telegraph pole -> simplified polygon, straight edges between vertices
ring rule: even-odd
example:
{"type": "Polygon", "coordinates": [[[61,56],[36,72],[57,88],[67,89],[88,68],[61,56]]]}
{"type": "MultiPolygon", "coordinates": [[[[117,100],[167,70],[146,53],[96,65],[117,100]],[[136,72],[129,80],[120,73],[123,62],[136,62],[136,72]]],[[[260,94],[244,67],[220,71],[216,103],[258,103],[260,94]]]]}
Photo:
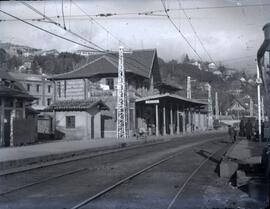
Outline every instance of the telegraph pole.
{"type": "Polygon", "coordinates": [[[187,98],[190,99],[191,99],[191,77],[189,76],[187,76],[187,98]]]}
{"type": "Polygon", "coordinates": [[[125,80],[124,58],[124,51],[123,47],[119,47],[119,55],[118,72],[118,76],[117,95],[117,138],[127,138],[128,136],[128,103],[127,86],[125,80]]]}
{"type": "Polygon", "coordinates": [[[219,119],[219,111],[218,98],[218,92],[215,92],[215,119],[219,119]]]}
{"type": "Polygon", "coordinates": [[[250,96],[250,116],[252,117],[254,113],[254,106],[253,108],[254,104],[252,99],[250,96]]]}
{"type": "Polygon", "coordinates": [[[265,119],[264,106],[264,98],[262,95],[261,100],[261,105],[262,117],[262,121],[263,123],[265,119]]]}
{"type": "Polygon", "coordinates": [[[208,128],[212,129],[213,125],[213,115],[212,100],[211,89],[211,85],[208,83],[207,82],[208,96],[208,128]]]}
{"type": "Polygon", "coordinates": [[[258,108],[258,126],[259,138],[259,142],[261,142],[261,98],[260,85],[262,84],[262,80],[261,79],[258,64],[257,66],[257,76],[256,80],[257,86],[257,92],[258,108]]]}

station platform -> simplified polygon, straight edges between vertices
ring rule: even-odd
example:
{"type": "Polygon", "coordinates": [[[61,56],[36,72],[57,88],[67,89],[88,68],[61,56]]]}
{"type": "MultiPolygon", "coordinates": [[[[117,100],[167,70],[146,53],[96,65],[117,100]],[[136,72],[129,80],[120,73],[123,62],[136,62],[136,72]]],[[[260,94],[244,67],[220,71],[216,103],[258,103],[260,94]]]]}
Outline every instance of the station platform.
{"type": "Polygon", "coordinates": [[[226,178],[231,178],[238,169],[242,166],[251,166],[249,167],[255,166],[261,164],[263,150],[264,148],[267,144],[266,142],[257,142],[249,140],[243,137],[239,137],[239,138],[228,150],[220,163],[220,176],[226,178]]]}
{"type": "Polygon", "coordinates": [[[128,148],[129,147],[144,146],[144,144],[159,143],[165,142],[170,140],[174,138],[179,138],[189,136],[193,136],[206,134],[218,132],[225,132],[223,131],[216,131],[212,130],[212,131],[197,132],[189,133],[183,135],[179,135],[155,136],[151,136],[144,138],[140,138],[132,137],[125,139],[110,138],[77,140],[72,140],[66,141],[62,140],[39,144],[29,145],[18,147],[12,147],[0,148],[0,176],[10,173],[19,172],[24,170],[28,170],[34,168],[47,166],[63,162],[68,162],[72,158],[73,160],[77,158],[80,159],[84,157],[84,156],[89,157],[89,155],[93,155],[93,156],[108,152],[116,151],[120,150],[124,147],[128,148]]]}
{"type": "Polygon", "coordinates": [[[242,138],[232,146],[226,154],[226,157],[236,161],[241,164],[260,164],[263,150],[267,143],[265,142],[258,142],[247,140],[246,139],[242,137],[242,138]]]}

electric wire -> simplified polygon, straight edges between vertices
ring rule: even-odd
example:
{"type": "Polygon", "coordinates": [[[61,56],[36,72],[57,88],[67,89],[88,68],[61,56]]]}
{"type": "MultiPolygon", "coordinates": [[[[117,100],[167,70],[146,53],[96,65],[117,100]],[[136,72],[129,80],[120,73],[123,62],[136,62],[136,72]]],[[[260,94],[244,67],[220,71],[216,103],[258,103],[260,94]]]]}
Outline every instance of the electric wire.
{"type": "MultiPolygon", "coordinates": [[[[0,13],[1,12],[24,23],[36,28],[42,31],[50,34],[57,37],[62,39],[76,44],[87,48],[91,50],[91,52],[95,52],[104,53],[108,56],[110,56],[114,58],[118,58],[117,52],[111,52],[107,50],[102,50],[95,48],[89,46],[78,42],[60,35],[54,33],[38,26],[24,20],[23,20],[20,18],[11,14],[0,9],[0,13]]],[[[149,67],[144,64],[136,59],[129,56],[125,58],[131,60],[132,60],[139,64],[145,68],[147,69],[149,67]]],[[[134,64],[127,61],[126,62],[126,63],[136,68],[138,67],[134,65],[134,64]]],[[[140,70],[142,70],[141,68],[140,70]]]]}
{"type": "Polygon", "coordinates": [[[1,9],[0,8],[0,12],[1,12],[6,15],[18,20],[22,22],[35,28],[52,35],[67,41],[82,46],[91,50],[94,52],[101,52],[100,50],[78,42],[73,40],[57,34],[43,28],[31,23],[24,20],[7,12],[6,12],[1,9]]]}
{"type": "MultiPolygon", "coordinates": [[[[106,28],[101,24],[89,15],[75,2],[73,1],[75,0],[71,0],[76,7],[92,21],[94,22],[107,32],[107,34],[110,34],[111,36],[129,49],[132,49],[128,46],[122,41],[115,36],[106,28]]],[[[146,65],[140,62],[136,59],[133,58],[129,56],[127,57],[126,58],[134,61],[142,66],[146,68],[149,68],[146,65]]],[[[112,54],[110,55],[114,56],[116,55],[112,54]]],[[[133,66],[135,65],[130,64],[133,66]]]]}
{"type": "MultiPolygon", "coordinates": [[[[86,17],[84,16],[91,17],[104,17],[106,18],[116,16],[127,16],[131,15],[144,16],[152,16],[156,15],[159,16],[163,16],[165,15],[155,14],[156,13],[160,13],[165,11],[163,10],[148,10],[150,11],[131,12],[126,12],[120,13],[122,12],[116,13],[109,13],[111,12],[105,13],[101,13],[93,15],[88,14],[86,15],[74,15],[70,17],[86,17]]],[[[269,7],[270,5],[270,3],[264,3],[262,4],[254,4],[246,5],[226,6],[222,6],[198,7],[188,7],[180,9],[179,8],[171,9],[166,9],[171,12],[178,11],[179,11],[183,9],[186,11],[191,10],[189,11],[198,10],[225,9],[243,8],[258,7],[263,7],[261,6],[269,7]]],[[[34,19],[22,19],[24,20],[41,21],[41,19],[36,19],[32,18],[34,19]]],[[[2,21],[14,21],[11,19],[0,19],[0,23],[2,21]]],[[[63,16],[58,15],[56,16],[52,16],[51,18],[59,18],[63,16]]]]}
{"type": "Polygon", "coordinates": [[[191,44],[182,32],[177,26],[171,18],[168,12],[168,9],[166,7],[164,2],[162,1],[164,0],[161,0],[161,2],[164,8],[164,12],[165,12],[168,19],[174,27],[185,41],[192,50],[198,57],[201,61],[203,61],[201,57],[191,44]]]}
{"type": "Polygon", "coordinates": [[[178,1],[180,8],[182,8],[183,13],[187,19],[188,22],[195,35],[199,42],[202,47],[211,61],[211,62],[215,63],[213,59],[208,51],[204,45],[201,39],[195,29],[195,28],[192,23],[190,19],[185,10],[184,8],[183,10],[180,0],[178,0],[178,1]]]}
{"type": "Polygon", "coordinates": [[[70,1],[84,14],[92,21],[95,23],[109,34],[116,40],[120,43],[118,44],[121,44],[127,47],[128,49],[128,47],[124,42],[119,39],[106,28],[92,17],[84,10],[73,0],[70,1]]]}
{"type": "Polygon", "coordinates": [[[59,27],[75,36],[96,47],[103,51],[107,51],[106,50],[94,43],[86,39],[80,35],[74,32],[69,29],[68,31],[65,26],[60,26],[62,25],[58,23],[53,20],[49,17],[44,14],[29,4],[25,2],[20,2],[23,4],[27,7],[34,11],[35,12],[40,15],[45,19],[47,19],[50,23],[54,24],[59,27]]]}

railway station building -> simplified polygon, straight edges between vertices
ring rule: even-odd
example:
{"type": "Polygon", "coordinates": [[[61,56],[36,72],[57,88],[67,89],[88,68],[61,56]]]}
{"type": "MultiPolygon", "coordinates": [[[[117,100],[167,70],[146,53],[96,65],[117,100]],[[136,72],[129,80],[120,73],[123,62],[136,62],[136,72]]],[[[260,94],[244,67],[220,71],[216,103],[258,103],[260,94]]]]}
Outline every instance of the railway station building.
{"type": "MultiPolygon", "coordinates": [[[[66,138],[74,138],[83,139],[116,137],[117,113],[117,87],[118,65],[118,53],[105,53],[103,54],[89,55],[87,63],[76,69],[66,73],[55,75],[49,78],[53,82],[54,88],[54,95],[53,104],[48,107],[47,111],[54,115],[55,123],[55,128],[65,134],[66,138]]],[[[128,105],[129,135],[133,137],[140,129],[144,129],[148,135],[156,135],[179,134],[199,130],[207,129],[206,120],[207,113],[206,109],[207,103],[194,99],[188,99],[177,95],[177,92],[183,90],[181,86],[164,81],[161,75],[158,60],[157,52],[154,48],[147,50],[135,50],[131,53],[124,54],[124,63],[126,83],[128,92],[128,105]]]]}

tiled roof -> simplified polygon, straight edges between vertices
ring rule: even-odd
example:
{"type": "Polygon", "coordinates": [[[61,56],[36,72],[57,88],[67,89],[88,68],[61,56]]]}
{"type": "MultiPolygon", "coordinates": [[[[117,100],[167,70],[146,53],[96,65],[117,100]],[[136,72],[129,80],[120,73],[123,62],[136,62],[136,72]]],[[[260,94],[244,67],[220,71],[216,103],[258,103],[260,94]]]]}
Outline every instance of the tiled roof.
{"type": "MultiPolygon", "coordinates": [[[[116,74],[118,70],[118,53],[105,53],[107,54],[102,54],[90,55],[88,59],[88,63],[70,72],[56,75],[52,76],[50,79],[58,80],[63,79],[75,79],[91,77],[102,74],[116,74]]],[[[135,50],[131,53],[124,54],[124,66],[127,73],[131,73],[139,75],[143,77],[149,78],[153,65],[154,59],[156,55],[156,50],[153,49],[149,50],[135,50]]]]}
{"type": "Polygon", "coordinates": [[[241,109],[248,110],[249,107],[245,105],[244,101],[242,99],[234,98],[234,99],[231,104],[227,109],[230,110],[232,110],[236,108],[237,109],[235,106],[237,103],[241,106],[237,108],[241,109]]]}
{"type": "Polygon", "coordinates": [[[90,100],[68,100],[58,101],[50,105],[50,106],[46,108],[46,110],[51,111],[51,110],[62,111],[81,111],[90,109],[95,106],[97,106],[102,110],[109,110],[109,107],[101,100],[98,101],[89,99],[90,100]]]}
{"type": "Polygon", "coordinates": [[[11,80],[9,81],[13,81],[16,79],[12,77],[9,73],[5,71],[0,69],[0,78],[2,79],[11,80]]]}

